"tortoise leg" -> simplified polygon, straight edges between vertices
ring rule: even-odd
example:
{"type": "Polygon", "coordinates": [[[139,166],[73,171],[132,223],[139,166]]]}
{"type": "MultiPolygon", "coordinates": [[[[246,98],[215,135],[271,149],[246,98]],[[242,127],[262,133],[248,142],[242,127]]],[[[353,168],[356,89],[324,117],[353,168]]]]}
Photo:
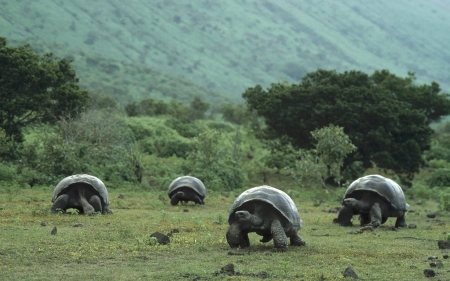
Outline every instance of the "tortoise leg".
{"type": "Polygon", "coordinates": [[[274,219],[271,224],[271,231],[275,246],[274,251],[279,252],[283,252],[287,250],[287,237],[281,224],[279,220],[275,219],[274,219]]]}
{"type": "Polygon", "coordinates": [[[353,209],[353,208],[345,206],[343,206],[340,211],[337,218],[334,219],[333,222],[338,223],[342,226],[353,226],[351,220],[354,214],[353,209]]]}
{"type": "Polygon", "coordinates": [[[381,209],[379,203],[374,203],[371,208],[370,211],[371,222],[373,227],[379,227],[382,223],[382,214],[381,209]]]}
{"type": "Polygon", "coordinates": [[[250,240],[249,242],[248,232],[240,230],[240,225],[237,223],[233,223],[229,228],[226,234],[226,237],[227,241],[231,248],[236,248],[240,247],[241,248],[245,248],[250,246],[250,240]]]}
{"type": "Polygon", "coordinates": [[[259,235],[263,236],[261,240],[260,241],[260,242],[265,243],[271,241],[272,239],[273,238],[271,233],[266,233],[268,232],[262,233],[255,232],[259,235]]]}
{"type": "Polygon", "coordinates": [[[304,246],[306,243],[299,235],[295,230],[291,230],[289,234],[290,240],[290,244],[294,246],[304,246]]]}
{"type": "Polygon", "coordinates": [[[82,207],[84,215],[85,214],[91,215],[93,214],[95,210],[93,206],[88,202],[85,196],[85,191],[83,188],[79,188],[81,189],[78,189],[79,197],[80,202],[79,202],[82,207]]]}
{"type": "Polygon", "coordinates": [[[196,204],[204,204],[203,200],[198,196],[196,195],[194,195],[193,200],[195,203],[196,204]]]}
{"type": "Polygon", "coordinates": [[[57,197],[57,198],[50,209],[52,213],[58,213],[59,210],[65,211],[69,199],[69,195],[67,194],[63,194],[57,197]]]}
{"type": "Polygon", "coordinates": [[[400,227],[407,227],[407,224],[405,219],[405,215],[403,213],[403,215],[398,217],[396,221],[395,227],[397,228],[400,227]]]}
{"type": "Polygon", "coordinates": [[[250,242],[249,240],[248,233],[241,233],[239,243],[240,248],[245,248],[250,246],[250,242]]]}
{"type": "Polygon", "coordinates": [[[174,194],[171,198],[171,205],[177,205],[180,200],[181,200],[182,194],[179,193],[181,192],[178,192],[174,194]]]}
{"type": "Polygon", "coordinates": [[[360,214],[360,225],[363,226],[369,224],[371,221],[370,215],[368,214],[360,214]]]}
{"type": "Polygon", "coordinates": [[[89,199],[89,204],[94,208],[95,212],[99,212],[102,213],[102,207],[101,200],[96,194],[89,199]]]}

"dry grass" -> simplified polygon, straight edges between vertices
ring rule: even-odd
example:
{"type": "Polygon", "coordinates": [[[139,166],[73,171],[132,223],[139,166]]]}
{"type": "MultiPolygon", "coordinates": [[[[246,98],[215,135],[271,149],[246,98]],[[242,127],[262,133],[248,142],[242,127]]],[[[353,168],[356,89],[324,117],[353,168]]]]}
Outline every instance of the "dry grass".
{"type": "Polygon", "coordinates": [[[230,249],[225,238],[228,210],[238,192],[227,194],[208,194],[205,206],[171,206],[164,192],[141,192],[121,190],[110,190],[112,215],[102,215],[86,216],[74,214],[54,215],[49,213],[51,202],[51,188],[0,191],[0,271],[2,280],[253,280],[261,279],[263,270],[269,280],[343,280],[342,271],[350,265],[362,280],[425,280],[423,270],[430,267],[428,257],[437,256],[445,266],[435,271],[442,273],[426,280],[450,280],[450,260],[442,258],[444,254],[438,249],[437,240],[443,240],[450,223],[447,213],[432,219],[427,218],[426,214],[437,210],[436,203],[430,201],[420,206],[410,202],[413,212],[408,213],[407,222],[417,224],[417,229],[390,230],[396,221],[389,219],[384,227],[360,234],[347,234],[351,230],[359,230],[359,226],[344,228],[331,223],[336,214],[328,213],[329,208],[338,206],[338,202],[331,200],[314,207],[310,193],[294,192],[292,196],[300,211],[304,226],[299,233],[306,241],[306,247],[290,247],[286,253],[272,253],[273,243],[262,244],[256,234],[250,235],[252,247],[242,250],[230,249]],[[149,235],[156,231],[167,233],[174,229],[179,229],[179,233],[173,233],[170,245],[153,245],[149,235]],[[221,268],[231,262],[240,276],[228,276],[220,273],[221,268]],[[51,236],[51,231],[56,225],[58,234],[51,236]],[[123,200],[117,197],[123,193],[123,200]]]}

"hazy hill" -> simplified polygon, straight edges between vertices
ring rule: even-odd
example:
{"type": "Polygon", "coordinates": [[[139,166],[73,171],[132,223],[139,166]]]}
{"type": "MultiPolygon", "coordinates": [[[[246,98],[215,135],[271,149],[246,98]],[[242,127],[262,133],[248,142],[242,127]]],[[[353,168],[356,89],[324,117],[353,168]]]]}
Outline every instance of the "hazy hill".
{"type": "MultiPolygon", "coordinates": [[[[405,77],[408,71],[416,72],[418,80],[428,83],[436,80],[447,93],[450,86],[448,75],[450,71],[450,0],[374,0],[370,1],[348,0],[343,1],[327,0],[317,1],[295,0],[154,0],[150,1],[138,0],[122,1],[118,0],[74,1],[46,0],[5,0],[0,7],[0,35],[11,41],[37,43],[61,55],[72,54],[83,82],[91,88],[95,87],[108,91],[120,91],[114,95],[119,100],[124,101],[150,96],[166,96],[159,83],[169,83],[166,78],[147,80],[145,72],[157,73],[162,76],[183,78],[184,83],[189,89],[187,95],[198,93],[202,96],[209,96],[215,101],[224,100],[219,93],[223,93],[234,101],[239,101],[246,88],[259,84],[266,86],[273,82],[284,80],[295,82],[307,72],[314,71],[318,68],[333,69],[340,71],[355,69],[370,73],[376,69],[386,69],[405,77]],[[116,65],[111,68],[98,66],[103,64],[116,65]]],[[[182,86],[181,94],[186,95],[182,86]]]]}

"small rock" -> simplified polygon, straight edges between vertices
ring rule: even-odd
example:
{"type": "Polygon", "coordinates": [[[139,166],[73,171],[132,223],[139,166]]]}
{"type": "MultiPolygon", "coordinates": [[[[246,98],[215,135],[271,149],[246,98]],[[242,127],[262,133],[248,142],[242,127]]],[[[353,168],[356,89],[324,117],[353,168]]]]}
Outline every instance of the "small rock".
{"type": "Polygon", "coordinates": [[[408,224],[408,226],[407,227],[411,229],[413,229],[417,228],[416,224],[408,224]]]}
{"type": "Polygon", "coordinates": [[[77,223],[73,224],[73,227],[82,227],[83,225],[83,223],[77,223]]]}
{"type": "Polygon", "coordinates": [[[432,267],[441,268],[443,267],[443,263],[441,261],[437,260],[430,263],[431,268],[432,267]]]}
{"type": "Polygon", "coordinates": [[[258,275],[255,275],[259,278],[264,279],[268,278],[268,273],[264,271],[262,271],[256,274],[258,275]]]}
{"type": "Polygon", "coordinates": [[[365,226],[360,228],[360,232],[369,231],[373,231],[374,230],[373,226],[365,226]]]}
{"type": "Polygon", "coordinates": [[[47,225],[46,222],[42,222],[39,224],[43,227],[45,227],[47,225]]]}
{"type": "Polygon", "coordinates": [[[351,277],[355,279],[356,279],[360,278],[358,276],[351,267],[347,267],[342,273],[344,277],[351,277]]]}
{"type": "Polygon", "coordinates": [[[439,250],[440,249],[450,249],[450,241],[439,240],[438,243],[439,250]]]}
{"type": "Polygon", "coordinates": [[[438,215],[435,211],[435,213],[430,213],[426,215],[428,218],[434,218],[438,215]]]}
{"type": "Polygon", "coordinates": [[[341,207],[333,207],[335,208],[331,208],[327,211],[330,213],[338,213],[340,211],[341,207]]]}
{"type": "Polygon", "coordinates": [[[430,256],[429,255],[428,260],[432,260],[437,259],[439,258],[436,256],[430,256]]]}
{"type": "Polygon", "coordinates": [[[228,264],[223,267],[222,267],[220,272],[223,273],[227,274],[228,275],[233,275],[235,274],[234,265],[233,263],[230,263],[228,264]]]}
{"type": "Polygon", "coordinates": [[[57,227],[55,226],[51,232],[51,235],[56,235],[57,233],[57,227]]]}
{"type": "Polygon", "coordinates": [[[123,194],[119,194],[118,198],[120,199],[124,199],[125,197],[123,194]]]}
{"type": "Polygon", "coordinates": [[[155,232],[149,236],[151,237],[155,237],[157,240],[159,244],[169,244],[170,242],[170,240],[168,236],[162,233],[158,232],[155,232]]]}
{"type": "Polygon", "coordinates": [[[187,209],[183,209],[183,212],[189,212],[189,210],[187,209]]]}
{"type": "Polygon", "coordinates": [[[181,231],[179,229],[175,228],[176,229],[172,229],[171,232],[174,233],[178,233],[181,231]]]}
{"type": "Polygon", "coordinates": [[[432,269],[425,269],[424,272],[425,277],[432,277],[436,276],[436,272],[432,269]]]}
{"type": "Polygon", "coordinates": [[[443,257],[444,259],[448,259],[449,257],[449,255],[448,254],[444,254],[443,257]]]}

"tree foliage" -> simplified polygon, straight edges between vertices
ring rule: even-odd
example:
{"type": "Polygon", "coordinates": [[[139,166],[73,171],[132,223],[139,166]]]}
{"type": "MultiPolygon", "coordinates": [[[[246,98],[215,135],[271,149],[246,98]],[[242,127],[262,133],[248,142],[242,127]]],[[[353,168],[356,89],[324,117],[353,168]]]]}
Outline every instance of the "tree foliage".
{"type": "Polygon", "coordinates": [[[35,54],[29,45],[14,47],[8,46],[5,38],[0,37],[0,127],[4,129],[8,137],[18,142],[22,142],[22,134],[21,129],[29,124],[43,122],[55,122],[62,116],[66,116],[85,107],[88,100],[87,92],[79,89],[78,80],[69,60],[55,58],[52,53],[41,55],[35,54]]]}
{"type": "Polygon", "coordinates": [[[437,83],[418,86],[414,84],[415,78],[411,72],[407,78],[400,78],[385,70],[376,72],[371,76],[359,71],[352,71],[341,73],[335,71],[319,70],[304,76],[300,84],[289,85],[285,83],[272,84],[266,91],[258,85],[245,91],[243,95],[249,109],[265,118],[266,127],[262,135],[266,138],[288,137],[295,147],[306,149],[315,148],[310,132],[331,124],[345,128],[344,132],[358,149],[346,158],[343,168],[359,160],[365,169],[372,167],[374,161],[381,169],[390,169],[399,174],[406,174],[410,179],[423,163],[421,156],[423,151],[429,148],[432,131],[428,125],[432,121],[450,113],[450,102],[447,98],[449,94],[439,94],[440,89],[437,83]]]}
{"type": "Polygon", "coordinates": [[[344,132],[343,128],[337,126],[331,125],[311,132],[315,142],[315,149],[307,150],[301,149],[297,152],[298,158],[295,162],[294,168],[288,168],[292,176],[305,185],[321,185],[326,187],[326,180],[331,178],[336,182],[340,182],[341,178],[341,168],[343,167],[346,156],[357,149],[351,142],[348,136],[344,132]]]}

